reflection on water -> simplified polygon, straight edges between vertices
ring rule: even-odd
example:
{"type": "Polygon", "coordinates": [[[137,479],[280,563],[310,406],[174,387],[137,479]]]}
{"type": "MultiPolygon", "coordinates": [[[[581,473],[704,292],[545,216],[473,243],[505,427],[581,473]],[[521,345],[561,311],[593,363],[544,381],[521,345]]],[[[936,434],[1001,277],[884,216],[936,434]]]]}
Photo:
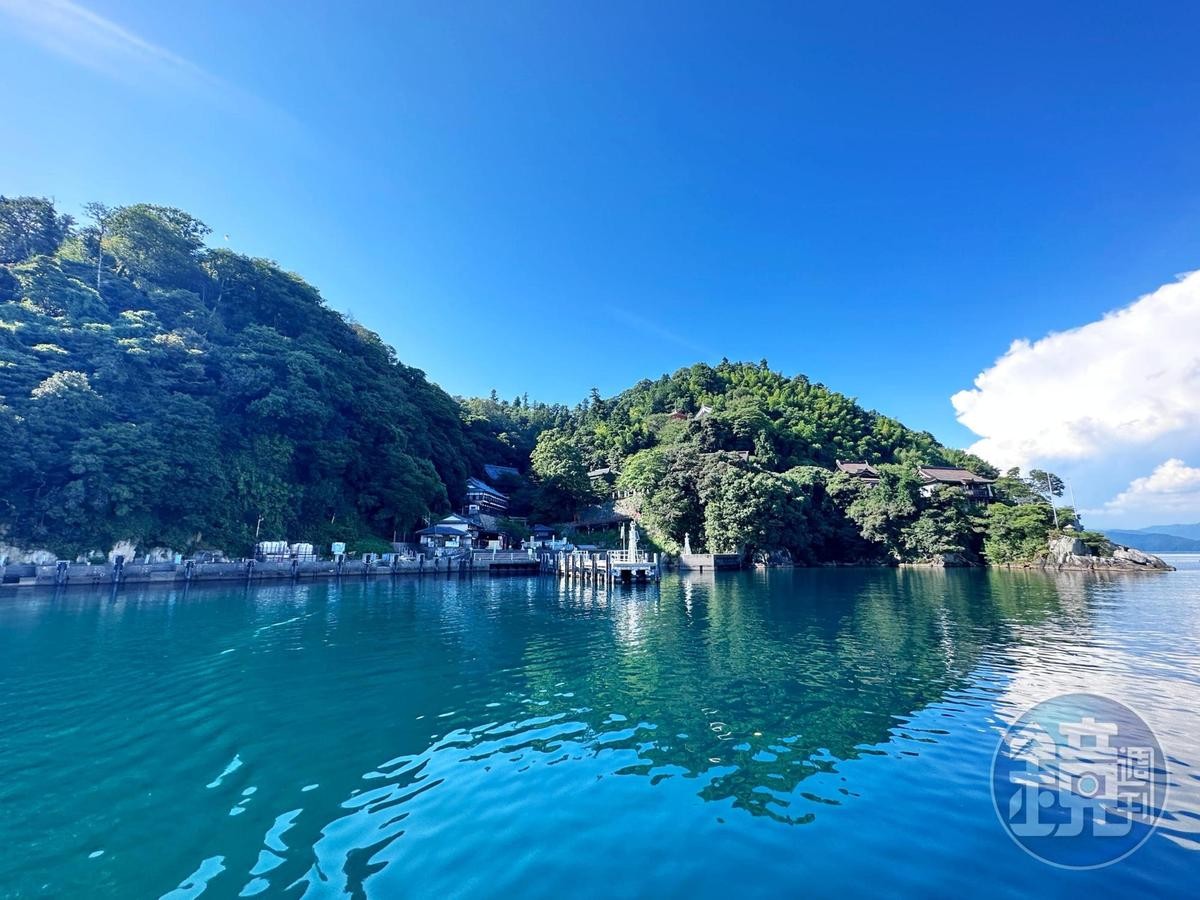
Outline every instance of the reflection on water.
{"type": "Polygon", "coordinates": [[[1165,892],[1189,884],[1200,859],[1200,567],[1136,578],[979,571],[803,570],[666,578],[660,587],[565,586],[552,579],[383,581],[105,594],[11,595],[0,601],[1,804],[0,834],[14,851],[0,858],[0,895],[367,895],[641,893],[654,889],[701,894],[854,889],[869,859],[876,890],[1067,894],[1084,886],[1165,892]],[[1169,809],[1160,836],[1112,870],[1067,877],[1024,856],[1006,837],[989,806],[988,765],[1000,730],[1038,700],[1075,689],[1108,694],[1136,709],[1155,730],[1173,764],[1169,809]]]}

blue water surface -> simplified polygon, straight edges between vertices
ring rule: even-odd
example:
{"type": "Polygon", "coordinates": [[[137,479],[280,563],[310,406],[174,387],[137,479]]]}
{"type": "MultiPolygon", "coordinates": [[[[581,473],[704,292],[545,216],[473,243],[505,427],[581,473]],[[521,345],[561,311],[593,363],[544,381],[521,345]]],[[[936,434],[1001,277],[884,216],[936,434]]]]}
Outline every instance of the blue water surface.
{"type": "Polygon", "coordinates": [[[1179,572],[1106,577],[1035,572],[820,569],[666,578],[660,586],[592,588],[551,579],[389,579],[275,586],[0,594],[0,897],[340,897],[921,895],[940,897],[1197,896],[1200,859],[1200,557],[1178,557],[1179,572]],[[1029,856],[1008,837],[991,805],[990,766],[1000,732],[1036,702],[1071,690],[1109,695],[1137,711],[1154,730],[1169,759],[1171,787],[1159,832],[1128,859],[1096,872],[1058,870],[1029,856]]]}

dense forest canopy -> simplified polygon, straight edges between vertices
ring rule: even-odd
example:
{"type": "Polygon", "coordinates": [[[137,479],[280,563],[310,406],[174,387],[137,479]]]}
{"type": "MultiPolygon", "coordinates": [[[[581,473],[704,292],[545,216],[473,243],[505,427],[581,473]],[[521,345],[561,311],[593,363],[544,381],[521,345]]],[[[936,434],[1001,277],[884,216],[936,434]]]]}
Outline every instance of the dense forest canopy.
{"type": "Polygon", "coordinates": [[[85,553],[129,538],[145,546],[248,548],[255,536],[314,540],[403,536],[431,512],[448,511],[461,495],[465,479],[492,447],[473,443],[457,402],[413,369],[400,363],[377,335],[327,307],[316,289],[270,262],[203,246],[207,227],[180,210],[146,205],[94,210],[93,224],[77,229],[42,199],[0,199],[0,442],[6,447],[6,464],[0,472],[0,517],[6,542],[85,553]]]}
{"type": "MultiPolygon", "coordinates": [[[[617,487],[632,498],[632,506],[657,546],[677,552],[686,534],[695,549],[741,553],[786,551],[799,562],[924,558],[946,553],[980,552],[981,548],[966,500],[951,493],[923,497],[915,474],[918,465],[960,465],[988,478],[999,474],[983,460],[940,444],[928,433],[913,430],[803,376],[785,377],[767,365],[725,361],[716,366],[698,364],[638,385],[606,401],[594,391],[564,425],[543,434],[534,458],[534,471],[549,468],[543,458],[552,451],[562,472],[573,459],[583,468],[608,467],[619,472],[617,487]],[[867,461],[890,472],[881,490],[867,492],[833,471],[838,460],[867,461]],[[896,484],[889,503],[885,501],[894,472],[896,484]],[[890,529],[872,527],[875,520],[886,520],[890,529]]],[[[574,499],[586,503],[586,485],[581,485],[574,499]]]]}
{"type": "Polygon", "coordinates": [[[605,497],[587,471],[603,467],[656,546],[676,551],[686,533],[697,549],[743,553],[787,551],[797,562],[924,558],[953,552],[1005,562],[1027,557],[1053,525],[1046,497],[1061,493],[1061,482],[1047,472],[1030,479],[1010,472],[996,484],[1007,504],[983,513],[952,491],[923,492],[914,472],[919,464],[957,465],[994,478],[994,468],[802,376],[786,377],[763,363],[698,364],[605,399],[596,391],[574,408],[515,398],[454,399],[394,355],[375,333],[328,307],[316,289],[271,262],[205,246],[208,226],[179,209],[145,204],[111,208],[89,203],[79,224],[42,198],[0,198],[0,446],[0,542],[72,555],[105,550],[119,541],[189,550],[206,547],[244,554],[257,537],[327,544],[337,538],[366,550],[409,535],[430,517],[459,508],[467,479],[490,463],[518,470],[494,485],[511,495],[513,514],[562,523],[605,497]],[[881,474],[873,488],[833,473],[836,460],[870,461],[881,474]]]}
{"type": "Polygon", "coordinates": [[[861,408],[854,400],[799,375],[791,378],[771,370],[765,360],[757,365],[724,361],[716,366],[698,364],[653,381],[645,380],[608,401],[593,393],[577,417],[575,435],[590,465],[618,465],[634,453],[651,447],[689,442],[702,452],[722,450],[750,452],[770,468],[785,469],[806,464],[832,468],[837,459],[897,462],[910,458],[924,463],[961,461],[965,455],[941,446],[929,433],[911,431],[895,420],[861,408]]]}

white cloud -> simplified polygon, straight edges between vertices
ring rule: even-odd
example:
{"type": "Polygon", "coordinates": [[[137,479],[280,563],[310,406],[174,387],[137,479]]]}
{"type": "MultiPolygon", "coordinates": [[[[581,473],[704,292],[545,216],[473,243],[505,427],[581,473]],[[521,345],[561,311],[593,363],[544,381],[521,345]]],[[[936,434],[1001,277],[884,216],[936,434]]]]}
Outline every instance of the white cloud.
{"type": "Polygon", "coordinates": [[[1085,460],[1104,456],[1118,448],[1144,446],[1167,435],[1200,436],[1200,272],[1194,272],[1095,322],[1034,341],[1017,340],[995,364],[976,377],[974,389],[959,392],[951,398],[959,421],[981,437],[971,450],[1002,467],[1052,460],[1085,460]]]}
{"type": "Polygon", "coordinates": [[[1192,517],[1200,517],[1200,468],[1187,466],[1182,459],[1172,458],[1162,463],[1148,476],[1134,479],[1127,488],[1105,504],[1103,509],[1092,511],[1104,515],[1122,515],[1130,513],[1146,515],[1168,515],[1181,514],[1192,517]]]}
{"type": "Polygon", "coordinates": [[[705,355],[711,355],[711,351],[695,343],[685,336],[646,317],[617,306],[610,306],[607,310],[609,314],[628,325],[641,331],[651,336],[666,340],[693,351],[705,355]]]}
{"type": "Polygon", "coordinates": [[[144,77],[148,70],[171,79],[211,87],[223,86],[219,80],[191,62],[70,0],[0,0],[0,9],[24,36],[43,47],[76,63],[114,77],[144,77]]]}
{"type": "Polygon", "coordinates": [[[0,26],[6,19],[14,31],[29,41],[75,64],[142,89],[181,91],[243,114],[261,118],[277,127],[295,127],[289,115],[166,48],[149,40],[71,0],[0,0],[0,26]]]}

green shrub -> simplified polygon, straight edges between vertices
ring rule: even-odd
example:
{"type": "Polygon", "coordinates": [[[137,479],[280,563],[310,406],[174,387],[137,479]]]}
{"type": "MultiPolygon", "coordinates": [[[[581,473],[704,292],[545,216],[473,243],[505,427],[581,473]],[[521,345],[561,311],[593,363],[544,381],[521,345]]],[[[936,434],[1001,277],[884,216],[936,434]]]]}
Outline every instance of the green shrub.
{"type": "Polygon", "coordinates": [[[989,506],[985,521],[984,556],[991,564],[1021,563],[1032,562],[1046,555],[1049,540],[1053,527],[1053,513],[1049,505],[1037,503],[1017,505],[997,504],[989,506]]]}

